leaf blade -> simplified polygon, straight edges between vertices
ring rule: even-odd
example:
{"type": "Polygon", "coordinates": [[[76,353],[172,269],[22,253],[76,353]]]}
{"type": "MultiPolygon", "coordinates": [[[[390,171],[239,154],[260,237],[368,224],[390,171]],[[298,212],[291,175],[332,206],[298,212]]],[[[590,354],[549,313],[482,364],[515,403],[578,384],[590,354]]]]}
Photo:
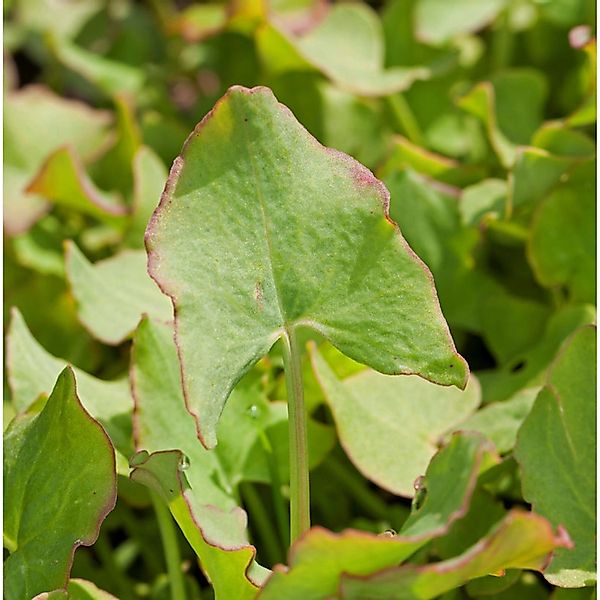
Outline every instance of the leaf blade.
{"type": "Polygon", "coordinates": [[[199,421],[201,441],[208,447],[216,445],[215,427],[224,403],[237,380],[291,327],[307,326],[317,330],[348,356],[386,373],[418,373],[433,381],[464,386],[468,366],[455,350],[436,297],[430,273],[408,246],[387,214],[389,192],[367,169],[346,155],[321,147],[266,88],[232,87],[197,128],[173,166],[165,191],[146,232],[150,274],[175,305],[176,329],[187,407],[199,421]],[[368,339],[360,334],[361,329],[369,332],[368,339]],[[402,323],[397,330],[389,323],[402,323]]]}

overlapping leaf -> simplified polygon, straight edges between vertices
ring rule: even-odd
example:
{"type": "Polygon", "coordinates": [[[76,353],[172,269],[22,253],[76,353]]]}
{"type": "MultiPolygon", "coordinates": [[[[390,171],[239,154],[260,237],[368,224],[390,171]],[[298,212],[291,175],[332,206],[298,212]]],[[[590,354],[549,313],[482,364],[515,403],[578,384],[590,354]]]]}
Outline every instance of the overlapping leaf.
{"type": "Polygon", "coordinates": [[[368,369],[341,382],[314,347],[311,353],[314,370],[334,417],[340,441],[348,456],[363,475],[383,488],[401,496],[412,497],[414,493],[413,483],[418,476],[423,474],[441,439],[477,409],[480,401],[480,391],[476,379],[472,377],[464,391],[438,386],[415,376],[387,376],[368,369]]]}
{"type": "Polygon", "coordinates": [[[212,582],[216,600],[226,600],[233,597],[243,600],[251,600],[269,572],[254,561],[256,549],[248,543],[246,532],[246,513],[236,506],[228,512],[207,504],[201,504],[191,491],[182,467],[186,462],[180,451],[172,450],[149,455],[145,452],[136,455],[132,462],[132,479],[149,487],[158,493],[168,503],[170,511],[192,547],[200,559],[203,568],[212,582]]]}
{"type": "Polygon", "coordinates": [[[543,286],[554,287],[563,285],[568,287],[571,299],[576,302],[594,302],[596,293],[596,235],[595,222],[596,206],[592,172],[594,167],[590,164],[573,175],[572,181],[559,187],[544,200],[534,216],[528,247],[528,257],[539,281],[543,286]]]}
{"type": "Polygon", "coordinates": [[[426,489],[426,498],[420,509],[413,514],[397,537],[381,536],[359,531],[347,530],[341,533],[333,533],[321,528],[313,528],[291,547],[288,560],[289,570],[277,567],[258,596],[262,600],[285,598],[291,600],[314,600],[328,598],[335,594],[343,574],[364,576],[401,563],[434,537],[444,535],[452,523],[466,515],[478,475],[496,461],[490,448],[480,435],[454,435],[449,445],[440,450],[429,466],[423,485],[426,489]]]}
{"type": "MultiPolygon", "coordinates": [[[[287,463],[287,435],[281,443],[274,434],[282,424],[284,435],[287,431],[286,410],[280,410],[281,404],[269,404],[254,382],[239,385],[231,396],[219,426],[220,445],[214,450],[206,450],[198,441],[193,419],[186,410],[181,389],[180,374],[172,327],[144,318],[136,331],[131,375],[132,387],[136,401],[135,420],[136,448],[154,453],[147,459],[143,457],[136,463],[133,478],[152,486],[168,497],[171,509],[180,526],[197,553],[219,597],[228,598],[235,593],[235,585],[241,586],[248,594],[256,592],[256,578],[251,575],[252,570],[260,573],[261,569],[252,562],[249,578],[244,577],[255,551],[248,543],[245,527],[246,514],[236,505],[237,487],[241,481],[264,481],[272,484],[270,470],[273,465],[279,472],[279,483],[287,482],[287,474],[281,463],[287,463]],[[186,457],[185,480],[177,473],[177,465],[182,455],[186,457]],[[276,453],[270,456],[261,441],[266,436],[276,453]],[[184,454],[167,452],[174,448],[180,449],[184,454]],[[232,563],[222,574],[221,565],[232,563]]],[[[312,434],[310,445],[313,464],[321,460],[333,443],[331,431],[327,428],[323,445],[323,426],[313,425],[309,429],[312,434]]]]}
{"type": "MultiPolygon", "coordinates": [[[[12,319],[7,339],[7,374],[12,394],[12,401],[18,413],[24,413],[40,395],[50,393],[58,375],[65,367],[66,361],[52,356],[37,342],[28,329],[20,313],[15,308],[12,315],[12,319]]],[[[120,455],[120,469],[132,451],[131,430],[131,416],[133,405],[128,383],[125,379],[110,381],[100,380],[78,369],[74,369],[78,382],[78,394],[86,410],[105,427],[115,447],[120,455]]]]}
{"type": "Polygon", "coordinates": [[[495,530],[462,555],[449,561],[423,566],[408,565],[390,569],[369,577],[360,578],[352,575],[344,575],[340,587],[340,597],[345,599],[362,600],[367,598],[374,600],[426,600],[438,597],[445,592],[460,586],[470,580],[510,568],[522,568],[542,571],[554,549],[568,545],[569,541],[562,533],[554,534],[548,522],[534,514],[513,510],[495,530]]]}

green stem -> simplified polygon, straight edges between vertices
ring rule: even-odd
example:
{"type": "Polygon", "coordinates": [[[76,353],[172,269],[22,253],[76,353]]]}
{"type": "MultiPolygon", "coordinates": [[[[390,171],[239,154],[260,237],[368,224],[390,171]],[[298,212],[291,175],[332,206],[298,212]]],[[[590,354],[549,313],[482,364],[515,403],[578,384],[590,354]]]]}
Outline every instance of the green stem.
{"type": "Polygon", "coordinates": [[[163,501],[153,492],[150,493],[158,524],[163,546],[171,590],[171,596],[172,600],[186,600],[187,597],[183,572],[181,568],[181,557],[176,532],[171,514],[163,501]]]}
{"type": "Polygon", "coordinates": [[[310,528],[310,506],[308,452],[306,416],[304,404],[302,375],[299,349],[294,329],[286,329],[286,335],[283,340],[283,356],[288,400],[289,434],[290,484],[290,538],[291,544],[310,528]]]}
{"type": "Polygon", "coordinates": [[[256,527],[264,547],[266,560],[272,565],[282,561],[283,555],[283,551],[275,529],[272,524],[272,520],[265,509],[263,502],[259,494],[253,485],[249,483],[240,484],[240,491],[246,507],[251,516],[252,522],[256,527]]]}
{"type": "Polygon", "coordinates": [[[420,146],[424,146],[424,138],[417,120],[408,103],[403,95],[398,93],[387,97],[389,105],[399,125],[409,140],[413,143],[420,146]]]}
{"type": "Polygon", "coordinates": [[[287,510],[287,502],[283,497],[281,491],[281,482],[279,478],[278,467],[274,452],[267,435],[263,429],[259,433],[259,437],[267,458],[267,462],[271,479],[271,486],[270,486],[279,536],[285,548],[289,546],[289,533],[290,528],[287,510]]]}

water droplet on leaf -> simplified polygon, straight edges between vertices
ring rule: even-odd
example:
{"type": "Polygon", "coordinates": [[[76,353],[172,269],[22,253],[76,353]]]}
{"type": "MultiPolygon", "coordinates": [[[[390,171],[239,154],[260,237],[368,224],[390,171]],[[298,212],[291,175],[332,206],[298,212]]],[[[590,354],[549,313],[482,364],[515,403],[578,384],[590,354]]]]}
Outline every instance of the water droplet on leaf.
{"type": "Polygon", "coordinates": [[[257,405],[253,404],[248,408],[247,412],[251,419],[258,419],[260,415],[260,409],[257,405]]]}

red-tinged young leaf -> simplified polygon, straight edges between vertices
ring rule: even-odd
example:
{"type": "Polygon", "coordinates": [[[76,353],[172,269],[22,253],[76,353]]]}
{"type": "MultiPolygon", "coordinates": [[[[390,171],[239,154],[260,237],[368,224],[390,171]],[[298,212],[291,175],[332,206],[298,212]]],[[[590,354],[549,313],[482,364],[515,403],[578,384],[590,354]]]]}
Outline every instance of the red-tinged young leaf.
{"type": "Polygon", "coordinates": [[[444,535],[456,521],[467,514],[471,498],[479,474],[498,460],[487,442],[478,434],[456,434],[448,445],[441,449],[431,462],[420,487],[424,502],[409,518],[399,535],[390,537],[352,530],[335,533],[316,526],[298,540],[290,549],[288,560],[289,570],[281,566],[276,568],[259,595],[260,600],[274,600],[282,598],[289,600],[313,600],[329,598],[335,594],[342,574],[367,575],[403,562],[433,538],[444,535]]]}
{"type": "Polygon", "coordinates": [[[457,354],[438,303],[430,273],[403,240],[396,225],[388,217],[389,192],[367,169],[346,155],[321,147],[267,89],[233,87],[196,129],[173,166],[162,200],[150,223],[146,235],[150,274],[173,300],[176,316],[176,331],[187,407],[196,418],[202,442],[209,448],[216,444],[216,425],[225,402],[236,382],[264,355],[279,337],[286,338],[301,326],[315,329],[350,357],[388,374],[416,373],[439,384],[465,386],[469,372],[465,361],[457,354]]]}
{"type": "Polygon", "coordinates": [[[132,460],[131,479],[152,488],[167,502],[171,513],[199,558],[202,567],[213,586],[216,600],[227,600],[234,598],[241,600],[252,600],[269,572],[254,561],[256,550],[248,541],[246,535],[246,513],[237,507],[227,512],[209,504],[200,504],[192,494],[184,472],[187,467],[187,460],[179,450],[149,453],[145,452],[138,453],[132,460]]]}
{"type": "Polygon", "coordinates": [[[114,449],[106,432],[85,410],[77,397],[75,375],[69,366],[60,375],[43,409],[39,414],[16,420],[4,435],[4,544],[11,553],[4,565],[4,592],[7,600],[23,600],[44,591],[66,587],[75,549],[81,545],[91,546],[97,538],[101,523],[116,503],[116,473],[114,449]]]}
{"type": "Polygon", "coordinates": [[[528,569],[542,571],[556,548],[570,547],[571,542],[563,530],[555,534],[547,520],[537,515],[513,509],[495,530],[459,557],[434,564],[421,566],[408,565],[392,568],[364,578],[343,574],[338,597],[349,600],[429,600],[460,586],[470,580],[507,569],[528,569]]]}
{"type": "Polygon", "coordinates": [[[566,527],[574,543],[574,549],[558,550],[544,576],[554,585],[565,587],[580,587],[593,584],[596,578],[595,535],[596,513],[596,492],[595,488],[596,456],[595,448],[596,430],[596,327],[588,326],[578,330],[566,341],[549,371],[546,384],[538,396],[530,413],[519,431],[515,453],[521,468],[523,492],[525,499],[532,504],[534,510],[547,518],[554,524],[566,527]]]}

